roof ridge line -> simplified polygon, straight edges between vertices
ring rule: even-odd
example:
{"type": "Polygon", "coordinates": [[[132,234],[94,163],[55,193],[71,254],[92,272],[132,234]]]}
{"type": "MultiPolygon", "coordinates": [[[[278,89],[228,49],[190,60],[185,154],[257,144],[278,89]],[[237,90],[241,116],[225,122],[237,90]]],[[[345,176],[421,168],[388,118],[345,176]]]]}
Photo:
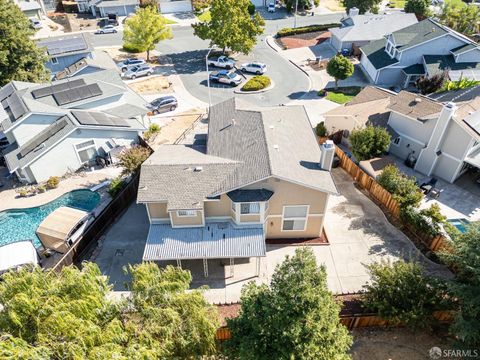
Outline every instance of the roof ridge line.
{"type": "Polygon", "coordinates": [[[260,114],[260,116],[262,124],[262,132],[267,153],[268,165],[270,176],[273,174],[272,166],[271,161],[271,156],[270,152],[266,135],[265,122],[263,117],[263,113],[262,111],[258,111],[260,114]]]}

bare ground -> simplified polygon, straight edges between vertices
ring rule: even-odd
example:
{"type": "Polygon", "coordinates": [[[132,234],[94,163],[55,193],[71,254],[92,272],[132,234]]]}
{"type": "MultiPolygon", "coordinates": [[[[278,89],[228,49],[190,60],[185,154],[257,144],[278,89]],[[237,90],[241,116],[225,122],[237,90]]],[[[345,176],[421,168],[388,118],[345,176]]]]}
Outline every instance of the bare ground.
{"type": "Polygon", "coordinates": [[[354,329],[352,333],[354,337],[354,343],[351,350],[353,360],[426,360],[430,359],[429,350],[433,347],[445,348],[450,343],[450,339],[438,335],[434,335],[427,332],[420,332],[414,333],[406,328],[367,328],[363,329],[354,329]]]}
{"type": "Polygon", "coordinates": [[[150,77],[144,80],[139,81],[132,83],[128,85],[132,90],[140,94],[144,95],[172,93],[173,91],[170,85],[171,85],[167,78],[163,76],[156,76],[154,77],[150,77]]]}

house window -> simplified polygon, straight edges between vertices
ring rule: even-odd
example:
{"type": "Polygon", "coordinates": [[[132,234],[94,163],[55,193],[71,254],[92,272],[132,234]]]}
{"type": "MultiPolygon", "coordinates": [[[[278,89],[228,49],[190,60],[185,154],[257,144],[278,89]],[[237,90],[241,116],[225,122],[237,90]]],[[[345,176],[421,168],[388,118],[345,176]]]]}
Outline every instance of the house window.
{"type": "Polygon", "coordinates": [[[86,163],[94,159],[97,155],[97,151],[96,149],[94,140],[90,140],[75,145],[75,147],[81,163],[86,163]]]}
{"type": "Polygon", "coordinates": [[[195,210],[180,210],[178,211],[177,212],[177,216],[180,217],[196,217],[197,214],[195,210]]]}
{"type": "Polygon", "coordinates": [[[397,137],[393,140],[393,144],[397,146],[400,144],[401,140],[401,138],[399,137],[397,137]]]}
{"type": "Polygon", "coordinates": [[[240,212],[242,215],[249,214],[259,214],[260,212],[260,204],[257,202],[254,202],[250,203],[241,203],[240,206],[240,212]]]}
{"type": "Polygon", "coordinates": [[[284,206],[283,213],[283,218],[282,231],[304,231],[306,227],[307,218],[308,212],[308,205],[300,205],[298,206],[284,206]]]}
{"type": "Polygon", "coordinates": [[[58,59],[56,57],[52,57],[51,59],[51,63],[54,64],[58,64],[58,59]]]}

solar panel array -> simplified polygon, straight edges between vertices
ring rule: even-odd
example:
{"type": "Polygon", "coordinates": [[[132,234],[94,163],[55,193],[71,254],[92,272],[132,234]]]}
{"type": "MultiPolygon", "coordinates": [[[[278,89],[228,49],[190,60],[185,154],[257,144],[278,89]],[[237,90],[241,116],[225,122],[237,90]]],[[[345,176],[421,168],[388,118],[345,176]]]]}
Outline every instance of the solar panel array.
{"type": "Polygon", "coordinates": [[[25,105],[22,100],[18,95],[17,93],[13,93],[7,100],[8,105],[12,114],[16,121],[18,119],[28,112],[28,111],[25,105]]]}
{"type": "Polygon", "coordinates": [[[71,89],[85,85],[86,85],[85,81],[82,79],[78,79],[70,81],[63,82],[63,83],[45,87],[35,90],[32,91],[32,96],[36,99],[52,95],[57,92],[65,91],[66,90],[71,89]]]}
{"type": "Polygon", "coordinates": [[[117,117],[109,117],[103,113],[97,112],[75,111],[71,111],[72,115],[76,118],[79,123],[83,125],[96,126],[100,126],[123,127],[131,127],[124,119],[117,117]]]}
{"type": "Polygon", "coordinates": [[[44,42],[42,45],[47,47],[47,51],[49,55],[56,55],[64,53],[74,52],[88,49],[88,46],[83,36],[78,36],[76,37],[72,37],[55,40],[48,42],[44,42]]]}
{"type": "Polygon", "coordinates": [[[58,105],[60,106],[86,99],[104,94],[98,85],[99,84],[90,84],[54,93],[53,96],[58,105]]]}
{"type": "Polygon", "coordinates": [[[474,114],[474,116],[467,116],[464,121],[468,124],[468,126],[472,128],[473,130],[479,134],[480,134],[480,117],[478,114],[474,114]]]}
{"type": "Polygon", "coordinates": [[[36,137],[25,144],[22,149],[19,153],[21,157],[25,157],[29,153],[34,150],[40,145],[46,141],[64,128],[68,125],[68,121],[65,116],[60,118],[54,123],[39,133],[36,137]]]}

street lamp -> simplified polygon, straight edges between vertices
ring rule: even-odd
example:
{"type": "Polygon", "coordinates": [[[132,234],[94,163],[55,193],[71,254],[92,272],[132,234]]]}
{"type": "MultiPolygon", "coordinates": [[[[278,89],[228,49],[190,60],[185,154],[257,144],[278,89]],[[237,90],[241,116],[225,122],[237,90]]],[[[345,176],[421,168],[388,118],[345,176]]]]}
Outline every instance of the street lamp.
{"type": "Polygon", "coordinates": [[[207,54],[205,59],[206,63],[207,79],[208,94],[209,100],[209,104],[208,113],[209,113],[211,105],[211,95],[210,88],[209,71],[208,62],[208,58],[210,54],[213,49],[214,48],[210,48],[207,54]]]}
{"type": "Polygon", "coordinates": [[[297,26],[297,12],[298,4],[298,0],[296,0],[295,3],[294,21],[294,28],[298,27],[297,26]]]}

